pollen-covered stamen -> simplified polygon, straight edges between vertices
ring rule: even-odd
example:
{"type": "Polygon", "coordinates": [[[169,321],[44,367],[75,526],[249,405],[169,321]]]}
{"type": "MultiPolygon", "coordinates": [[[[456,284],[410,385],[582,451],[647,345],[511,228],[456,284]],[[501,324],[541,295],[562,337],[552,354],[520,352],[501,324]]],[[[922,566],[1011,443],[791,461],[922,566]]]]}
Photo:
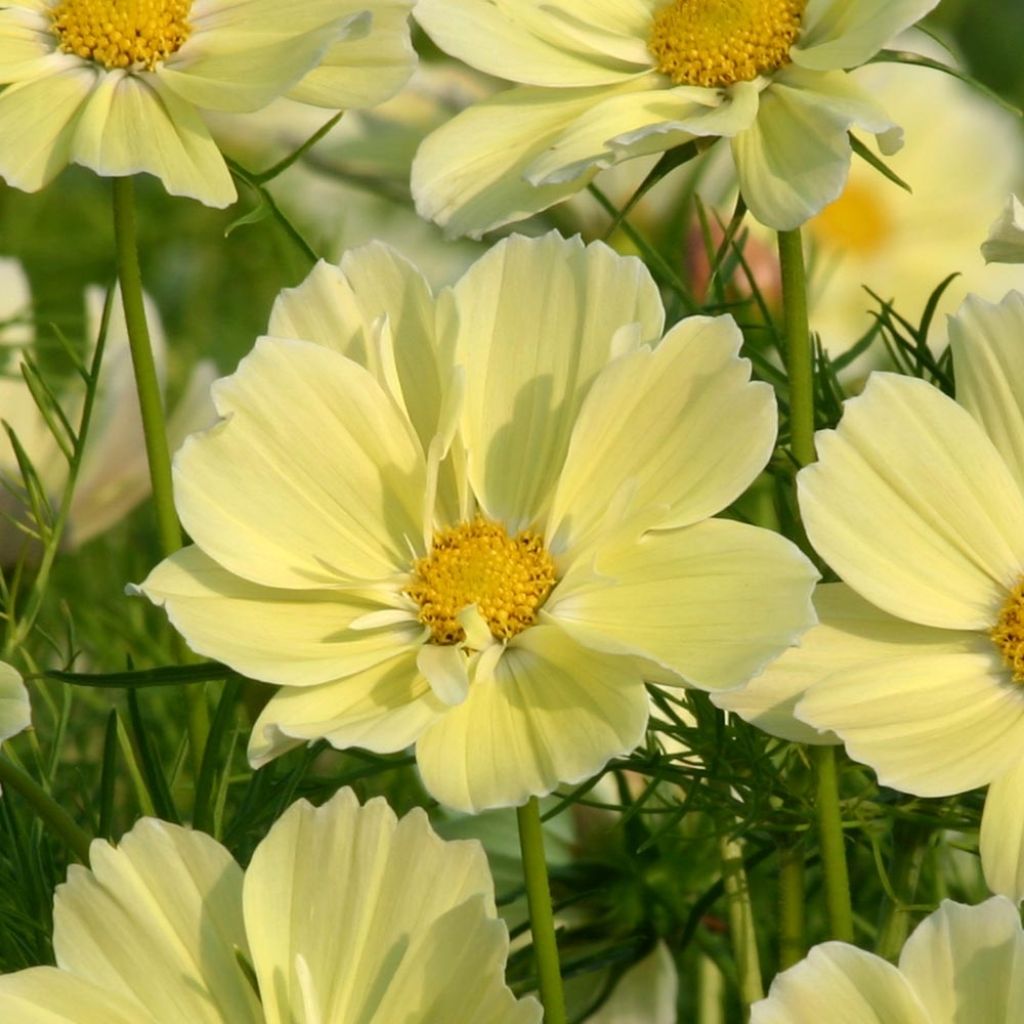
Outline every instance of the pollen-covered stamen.
{"type": "Polygon", "coordinates": [[[110,69],[117,68],[153,69],[182,46],[191,31],[187,18],[192,5],[191,0],[61,0],[51,11],[52,25],[61,50],[98,63],[110,69]]]}
{"type": "Polygon", "coordinates": [[[1024,685],[1024,578],[1022,578],[1012,590],[1003,606],[995,626],[988,632],[1006,664],[1011,671],[1014,682],[1024,685]]]}
{"type": "Polygon", "coordinates": [[[495,639],[509,639],[536,622],[536,614],[556,582],[555,565],[541,538],[530,530],[510,536],[501,524],[478,518],[434,534],[431,554],[416,561],[412,582],[405,591],[420,607],[419,620],[431,628],[433,643],[445,645],[461,643],[466,637],[457,615],[468,607],[476,605],[495,639]]]}
{"type": "Polygon", "coordinates": [[[790,63],[789,50],[799,36],[805,0],[676,0],[656,12],[648,45],[660,71],[677,83],[709,87],[724,87],[740,81],[749,81],[790,63]]]}

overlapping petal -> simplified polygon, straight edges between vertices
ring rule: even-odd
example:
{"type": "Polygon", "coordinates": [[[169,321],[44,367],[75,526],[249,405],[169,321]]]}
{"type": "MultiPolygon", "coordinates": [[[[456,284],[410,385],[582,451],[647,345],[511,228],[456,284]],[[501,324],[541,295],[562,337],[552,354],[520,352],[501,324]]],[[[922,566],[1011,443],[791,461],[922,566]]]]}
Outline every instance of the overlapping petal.
{"type": "Polygon", "coordinates": [[[1024,567],[1024,498],[995,448],[969,413],[925,382],[888,374],[874,374],[862,395],[848,402],[838,430],[818,433],[819,463],[802,471],[799,477],[800,505],[809,536],[817,551],[861,595],[890,613],[920,624],[956,629],[987,629],[996,621],[1001,605],[1024,567]]]}
{"type": "Polygon", "coordinates": [[[981,825],[979,843],[982,867],[987,885],[992,892],[1003,895],[1019,903],[1024,899],[1024,756],[1006,772],[993,780],[987,791],[981,825]]]}
{"type": "Polygon", "coordinates": [[[504,651],[491,677],[473,679],[467,700],[453,708],[424,733],[417,745],[417,760],[427,789],[447,806],[472,813],[487,808],[522,804],[532,795],[548,794],[561,782],[581,782],[615,756],[629,752],[641,741],[648,717],[648,701],[640,669],[627,658],[612,658],[581,647],[556,627],[537,626],[518,635],[504,651]]]}
{"type": "Polygon", "coordinates": [[[592,565],[585,562],[571,569],[550,599],[546,612],[580,642],[596,649],[648,658],[678,674],[685,681],[706,690],[734,686],[755,674],[816,621],[810,598],[817,571],[793,544],[776,534],[737,522],[710,520],[684,529],[649,533],[639,538],[627,531],[597,547],[592,565]]]}
{"type": "Polygon", "coordinates": [[[109,992],[83,979],[52,967],[37,967],[0,976],[0,1014],[5,1020],[16,1021],[20,1024],[162,1024],[135,1000],[109,992]]]}

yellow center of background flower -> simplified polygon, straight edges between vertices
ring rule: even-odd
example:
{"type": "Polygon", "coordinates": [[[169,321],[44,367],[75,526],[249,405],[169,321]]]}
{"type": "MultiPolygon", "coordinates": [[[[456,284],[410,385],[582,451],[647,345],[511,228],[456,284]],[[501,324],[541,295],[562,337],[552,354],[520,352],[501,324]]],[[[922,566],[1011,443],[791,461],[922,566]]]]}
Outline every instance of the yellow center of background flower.
{"type": "Polygon", "coordinates": [[[677,83],[709,87],[724,87],[739,81],[749,81],[789,63],[789,51],[799,34],[805,0],[676,0],[656,12],[648,45],[660,71],[677,83]]]}
{"type": "Polygon", "coordinates": [[[152,69],[181,47],[191,30],[187,20],[192,0],[62,0],[51,11],[53,29],[58,38],[60,50],[97,62],[110,69],[130,67],[152,69]]]}
{"type": "Polygon", "coordinates": [[[420,621],[429,626],[435,643],[449,645],[464,641],[465,633],[456,616],[466,608],[476,604],[495,638],[509,639],[535,622],[537,610],[549,594],[556,581],[555,566],[539,535],[525,530],[512,538],[501,524],[479,519],[435,533],[431,554],[415,563],[413,582],[405,592],[420,605],[420,621]]]}
{"type": "Polygon", "coordinates": [[[813,237],[838,249],[868,256],[884,248],[893,233],[892,218],[877,190],[860,182],[851,181],[838,200],[823,209],[820,214],[809,221],[807,227],[813,237]]]}
{"type": "Polygon", "coordinates": [[[1024,683],[1024,579],[1022,579],[1010,593],[1001,611],[996,624],[990,631],[990,635],[995,645],[1000,652],[1006,665],[1012,672],[1013,680],[1018,683],[1024,683]]]}

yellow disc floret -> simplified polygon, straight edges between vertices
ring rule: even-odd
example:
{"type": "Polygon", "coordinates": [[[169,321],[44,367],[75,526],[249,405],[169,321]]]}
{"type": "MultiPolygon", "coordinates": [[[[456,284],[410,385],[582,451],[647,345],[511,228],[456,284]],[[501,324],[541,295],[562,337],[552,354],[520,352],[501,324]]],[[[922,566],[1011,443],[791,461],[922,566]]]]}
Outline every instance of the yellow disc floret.
{"type": "Polygon", "coordinates": [[[192,5],[190,0],[61,0],[51,11],[53,29],[58,38],[60,50],[98,63],[109,69],[118,68],[151,69],[181,48],[191,30],[186,18],[192,5]]]}
{"type": "Polygon", "coordinates": [[[461,643],[466,637],[457,615],[468,607],[476,606],[496,639],[509,639],[536,622],[537,612],[556,582],[555,565],[540,536],[526,530],[511,537],[501,524],[479,518],[435,533],[430,554],[416,562],[412,582],[405,592],[420,606],[419,619],[431,629],[433,643],[445,645],[461,643]]]}
{"type": "Polygon", "coordinates": [[[1000,652],[1006,665],[1011,671],[1014,682],[1024,683],[1024,578],[1011,591],[1001,611],[996,624],[990,631],[990,635],[995,645],[1000,652]]]}
{"type": "Polygon", "coordinates": [[[656,12],[648,45],[660,71],[677,83],[708,87],[724,87],[740,81],[749,81],[789,63],[789,50],[799,35],[805,0],[675,0],[656,12]]]}

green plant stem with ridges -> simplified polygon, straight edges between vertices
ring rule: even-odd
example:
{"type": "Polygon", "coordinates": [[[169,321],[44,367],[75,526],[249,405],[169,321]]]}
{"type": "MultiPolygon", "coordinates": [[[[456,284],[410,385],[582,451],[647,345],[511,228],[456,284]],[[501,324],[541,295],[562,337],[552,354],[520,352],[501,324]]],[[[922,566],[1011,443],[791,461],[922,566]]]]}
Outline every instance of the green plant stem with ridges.
{"type": "MultiPolygon", "coordinates": [[[[797,229],[778,233],[778,244],[781,268],[789,393],[789,424],[791,451],[798,466],[806,466],[815,460],[814,430],[815,426],[813,351],[809,326],[805,267],[801,232],[797,229]]],[[[818,746],[811,749],[811,757],[816,770],[818,827],[826,901],[832,939],[853,942],[853,920],[840,808],[836,754],[833,746],[818,746]]]]}
{"type": "Polygon", "coordinates": [[[887,960],[896,961],[908,936],[913,918],[913,911],[909,908],[914,903],[931,836],[931,828],[912,822],[897,822],[894,827],[893,840],[894,856],[889,878],[892,892],[896,899],[886,899],[875,948],[876,953],[887,960]]]}
{"type": "MultiPolygon", "coordinates": [[[[141,272],[137,251],[134,183],[132,177],[117,177],[112,180],[114,233],[118,274],[140,409],[159,537],[162,553],[167,556],[182,548],[182,535],[174,504],[171,462],[162,397],[144,306],[141,272]]],[[[199,772],[209,728],[208,712],[202,688],[186,688],[189,738],[194,771],[199,772]]]]}
{"type": "Polygon", "coordinates": [[[517,815],[522,862],[529,909],[533,948],[537,966],[541,1000],[544,1007],[544,1024],[566,1024],[567,1018],[544,846],[543,833],[538,800],[534,796],[524,806],[517,808],[517,815]]]}
{"type": "Polygon", "coordinates": [[[798,963],[805,956],[805,915],[804,911],[805,895],[804,872],[805,866],[803,848],[798,845],[781,845],[779,851],[779,967],[784,969],[798,963]]]}
{"type": "Polygon", "coordinates": [[[749,882],[744,863],[742,844],[737,840],[724,835],[719,837],[719,849],[723,884],[726,896],[730,938],[736,967],[738,986],[744,1021],[748,1019],[751,1005],[763,998],[764,994],[749,882]]]}
{"type": "Polygon", "coordinates": [[[54,835],[60,838],[82,863],[88,865],[91,837],[78,826],[62,807],[30,776],[6,757],[0,756],[0,785],[6,790],[17,792],[32,808],[35,813],[54,835]]]}

